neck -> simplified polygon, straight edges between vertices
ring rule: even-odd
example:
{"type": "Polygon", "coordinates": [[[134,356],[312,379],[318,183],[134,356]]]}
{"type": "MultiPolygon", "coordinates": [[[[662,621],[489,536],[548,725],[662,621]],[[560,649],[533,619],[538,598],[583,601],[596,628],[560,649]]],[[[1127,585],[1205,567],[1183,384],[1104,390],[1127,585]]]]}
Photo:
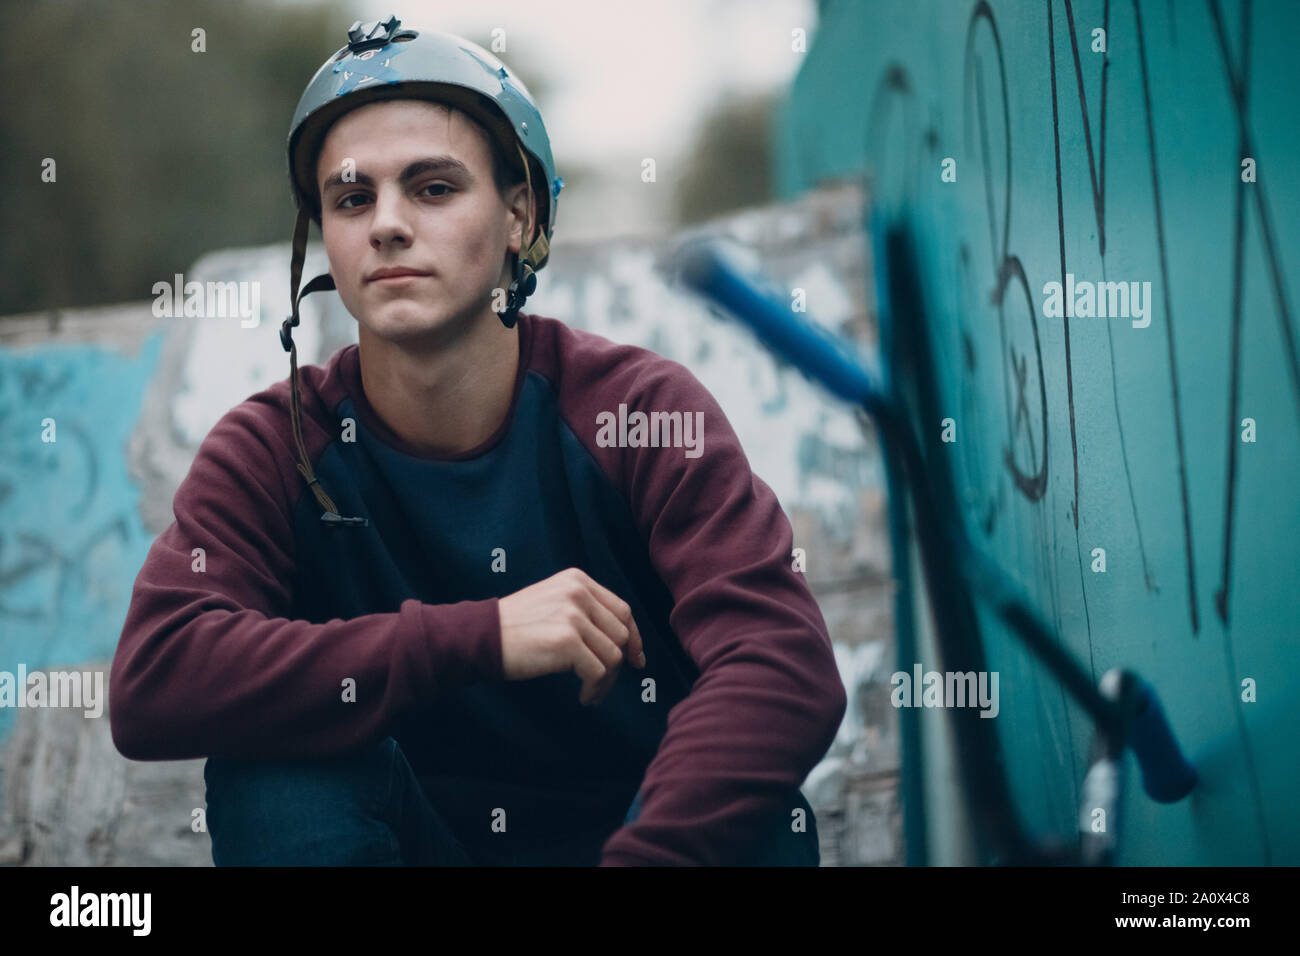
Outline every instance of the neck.
{"type": "Polygon", "coordinates": [[[453,339],[418,344],[408,341],[393,342],[376,336],[363,325],[359,332],[359,354],[362,386],[369,404],[390,430],[422,454],[445,456],[460,454],[481,444],[494,434],[509,413],[518,368],[520,347],[518,325],[507,330],[495,313],[489,311],[453,339]]]}

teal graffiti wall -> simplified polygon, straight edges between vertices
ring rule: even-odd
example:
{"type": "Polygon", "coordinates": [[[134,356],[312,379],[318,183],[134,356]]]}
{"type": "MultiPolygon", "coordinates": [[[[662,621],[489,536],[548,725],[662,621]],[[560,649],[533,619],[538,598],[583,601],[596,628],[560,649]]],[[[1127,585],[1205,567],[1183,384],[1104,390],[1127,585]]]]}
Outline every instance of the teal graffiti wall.
{"type": "MultiPolygon", "coordinates": [[[[1300,830],[1293,809],[1300,794],[1300,586],[1300,362],[1294,303],[1300,250],[1300,3],[1203,1],[824,2],[818,27],[782,116],[777,151],[781,190],[788,196],[838,177],[864,175],[878,208],[909,220],[917,237],[942,401],[957,430],[948,452],[971,536],[1024,586],[1069,651],[1098,678],[1113,665],[1134,668],[1158,688],[1176,733],[1202,776],[1197,792],[1175,805],[1155,804],[1132,782],[1124,807],[1121,864],[1300,864],[1300,830]],[[1144,316],[1048,315],[1046,283],[1137,282],[1144,316]]],[[[1067,836],[1075,829],[1092,725],[1009,635],[991,627],[985,635],[989,667],[1001,671],[999,731],[1018,813],[1031,833],[1067,836]]]]}
{"type": "MultiPolygon", "coordinates": [[[[163,334],[154,334],[134,356],[96,345],[46,345],[33,348],[0,350],[0,519],[0,670],[15,674],[20,664],[30,671],[111,659],[124,622],[134,580],[154,536],[142,526],[138,505],[140,487],[127,470],[127,445],[161,354],[163,334]]],[[[0,746],[12,731],[18,711],[0,707],[0,746]]]]}

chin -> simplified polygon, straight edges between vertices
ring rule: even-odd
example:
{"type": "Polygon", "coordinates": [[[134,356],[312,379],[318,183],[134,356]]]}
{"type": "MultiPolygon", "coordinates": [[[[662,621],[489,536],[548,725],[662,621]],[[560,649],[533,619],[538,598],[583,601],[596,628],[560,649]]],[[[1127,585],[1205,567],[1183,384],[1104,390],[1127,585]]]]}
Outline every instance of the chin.
{"type": "Polygon", "coordinates": [[[450,330],[464,325],[465,321],[459,321],[454,313],[450,313],[442,307],[408,301],[387,304],[373,311],[364,324],[376,337],[395,343],[413,341],[445,333],[450,330]]]}

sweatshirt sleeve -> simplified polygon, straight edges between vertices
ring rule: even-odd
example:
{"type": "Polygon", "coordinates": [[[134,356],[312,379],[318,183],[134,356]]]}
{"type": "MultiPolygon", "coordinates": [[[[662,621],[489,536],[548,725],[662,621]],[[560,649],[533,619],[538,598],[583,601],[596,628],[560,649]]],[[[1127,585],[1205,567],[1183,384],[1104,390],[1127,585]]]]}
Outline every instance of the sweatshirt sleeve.
{"type": "Polygon", "coordinates": [[[665,734],[642,782],[640,815],[606,840],[600,865],[736,864],[744,859],[774,818],[791,817],[791,795],[828,750],[844,716],[847,701],[823,617],[802,574],[792,568],[793,530],[772,489],[753,473],[739,441],[715,399],[683,365],[661,358],[638,384],[628,409],[702,413],[703,441],[698,457],[687,457],[682,448],[619,448],[614,466],[657,571],[675,599],[668,623],[701,672],[687,697],[670,710],[665,734]]]}
{"type": "Polygon", "coordinates": [[[269,409],[253,398],[228,412],[206,437],[173,500],[174,522],[154,541],[139,572],[110,673],[109,712],[113,743],[125,757],[137,760],[165,760],[215,756],[311,756],[342,752],[381,737],[400,712],[456,685],[502,677],[497,599],[434,606],[408,599],[395,611],[317,623],[293,619],[291,588],[294,552],[289,489],[278,456],[296,457],[265,422],[269,409]],[[347,679],[355,681],[354,702],[344,690],[347,679]]]}

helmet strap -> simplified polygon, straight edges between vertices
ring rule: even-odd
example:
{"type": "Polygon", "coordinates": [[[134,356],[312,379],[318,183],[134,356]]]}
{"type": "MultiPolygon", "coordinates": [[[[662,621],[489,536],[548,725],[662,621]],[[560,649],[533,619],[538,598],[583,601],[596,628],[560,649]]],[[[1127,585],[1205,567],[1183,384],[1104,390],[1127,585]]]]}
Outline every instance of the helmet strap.
{"type": "MultiPolygon", "coordinates": [[[[549,245],[544,230],[538,230],[538,235],[527,249],[516,255],[512,271],[512,280],[507,290],[507,308],[499,315],[506,328],[514,328],[519,311],[536,287],[536,273],[540,263],[545,261],[549,254],[549,245]]],[[[530,201],[528,209],[528,225],[525,238],[531,233],[536,224],[532,214],[533,189],[531,183],[531,168],[517,138],[515,144],[524,166],[527,186],[527,194],[530,201]]]]}
{"type": "Polygon", "coordinates": [[[306,451],[301,422],[302,417],[296,346],[292,338],[292,329],[298,325],[301,298],[312,292],[336,288],[333,278],[327,273],[314,278],[299,293],[299,286],[304,263],[310,218],[306,206],[300,207],[294,232],[291,256],[291,314],[282,324],[280,335],[282,345],[291,357],[291,418],[293,435],[299,458],[297,468],[323,509],[321,520],[326,527],[353,526],[368,526],[368,519],[363,517],[343,517],[315,475],[306,451]]]}

